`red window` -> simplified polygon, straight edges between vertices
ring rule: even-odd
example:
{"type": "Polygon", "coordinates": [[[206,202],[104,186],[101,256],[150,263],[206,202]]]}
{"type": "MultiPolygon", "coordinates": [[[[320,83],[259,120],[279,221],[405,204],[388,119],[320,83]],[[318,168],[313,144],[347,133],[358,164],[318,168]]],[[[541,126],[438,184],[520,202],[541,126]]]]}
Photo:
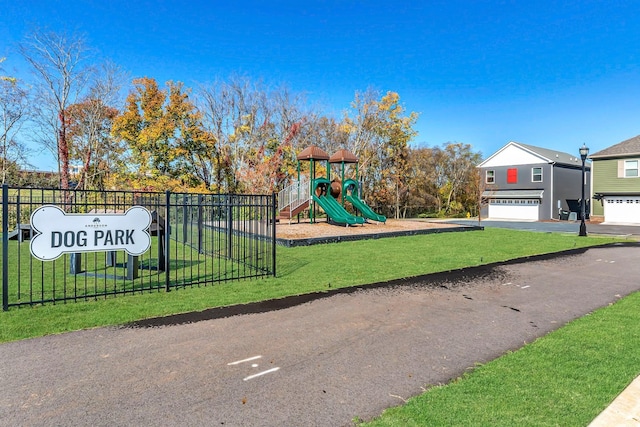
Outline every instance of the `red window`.
{"type": "Polygon", "coordinates": [[[516,168],[512,168],[507,170],[507,183],[510,184],[516,184],[517,182],[517,170],[516,168]]]}

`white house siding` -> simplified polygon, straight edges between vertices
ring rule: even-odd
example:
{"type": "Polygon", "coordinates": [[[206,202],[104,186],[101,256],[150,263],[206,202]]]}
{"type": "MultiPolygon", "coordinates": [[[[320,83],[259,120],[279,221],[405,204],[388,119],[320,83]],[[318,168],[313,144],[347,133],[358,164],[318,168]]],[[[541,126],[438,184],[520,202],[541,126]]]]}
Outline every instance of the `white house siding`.
{"type": "Polygon", "coordinates": [[[481,164],[481,167],[485,168],[489,168],[504,166],[514,166],[521,165],[538,164],[542,162],[547,162],[547,160],[541,157],[525,151],[519,147],[511,145],[507,145],[503,149],[481,164]]]}

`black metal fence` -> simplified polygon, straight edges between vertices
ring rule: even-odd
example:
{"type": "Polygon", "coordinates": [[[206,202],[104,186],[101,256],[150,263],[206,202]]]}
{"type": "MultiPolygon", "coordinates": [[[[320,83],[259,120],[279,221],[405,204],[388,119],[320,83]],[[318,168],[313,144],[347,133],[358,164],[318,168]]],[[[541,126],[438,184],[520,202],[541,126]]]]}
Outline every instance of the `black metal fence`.
{"type": "Polygon", "coordinates": [[[275,195],[240,195],[157,193],[125,191],[99,191],[21,188],[4,185],[2,189],[2,240],[1,257],[3,310],[16,306],[95,299],[120,294],[167,291],[177,287],[202,286],[223,281],[270,276],[276,273],[275,225],[276,205],[275,195]],[[29,222],[32,212],[44,205],[55,205],[67,214],[101,215],[122,213],[134,206],[142,206],[151,213],[152,223],[148,229],[151,239],[150,249],[137,257],[122,250],[114,251],[65,253],[53,261],[41,261],[31,254],[30,243],[37,233],[29,222]]]}

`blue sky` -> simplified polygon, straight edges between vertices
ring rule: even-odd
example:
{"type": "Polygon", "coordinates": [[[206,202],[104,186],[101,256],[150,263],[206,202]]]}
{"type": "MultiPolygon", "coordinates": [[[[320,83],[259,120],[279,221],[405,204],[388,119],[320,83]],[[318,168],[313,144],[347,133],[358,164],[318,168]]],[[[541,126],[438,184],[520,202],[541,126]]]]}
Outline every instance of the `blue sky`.
{"type": "Polygon", "coordinates": [[[398,91],[407,110],[420,112],[414,144],[433,146],[451,141],[469,143],[486,157],[511,140],[573,153],[585,142],[593,152],[640,134],[640,1],[377,1],[154,1],[0,0],[0,56],[7,56],[5,72],[26,73],[13,47],[34,27],[85,33],[90,46],[128,71],[131,77],[150,76],[161,82],[169,80],[182,81],[188,86],[241,74],[276,85],[285,84],[294,92],[305,92],[310,103],[322,105],[325,112],[339,116],[354,98],[354,93],[372,87],[381,91],[398,91]]]}

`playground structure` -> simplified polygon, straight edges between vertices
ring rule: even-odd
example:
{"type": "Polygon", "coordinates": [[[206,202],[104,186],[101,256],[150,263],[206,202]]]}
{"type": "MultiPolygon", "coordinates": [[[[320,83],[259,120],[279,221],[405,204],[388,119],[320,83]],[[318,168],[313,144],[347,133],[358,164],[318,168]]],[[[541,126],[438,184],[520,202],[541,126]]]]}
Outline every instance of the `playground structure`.
{"type": "Polygon", "coordinates": [[[312,145],[301,152],[298,156],[297,181],[281,191],[278,196],[278,209],[280,217],[291,219],[309,208],[310,223],[316,222],[315,205],[320,206],[327,216],[328,222],[340,225],[360,225],[370,220],[382,223],[386,223],[386,217],[376,213],[360,198],[358,180],[358,158],[352,153],[345,149],[341,149],[331,156],[320,148],[312,145]],[[327,177],[316,177],[316,162],[326,162],[327,177]],[[300,175],[300,161],[310,161],[309,178],[300,175]],[[355,179],[352,178],[345,180],[345,168],[346,164],[355,164],[355,179]],[[331,181],[331,168],[332,164],[341,164],[340,177],[331,181]],[[346,202],[350,203],[359,215],[355,215],[346,210],[346,202]]]}

